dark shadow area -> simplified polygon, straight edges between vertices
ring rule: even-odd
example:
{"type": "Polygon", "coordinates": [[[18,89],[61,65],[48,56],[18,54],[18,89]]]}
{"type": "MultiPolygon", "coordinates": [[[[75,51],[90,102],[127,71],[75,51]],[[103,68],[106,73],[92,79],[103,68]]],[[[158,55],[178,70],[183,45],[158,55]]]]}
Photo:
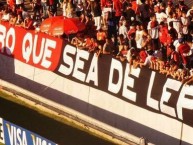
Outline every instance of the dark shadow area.
{"type": "Polygon", "coordinates": [[[0,98],[0,117],[5,118],[15,124],[21,126],[21,127],[38,134],[58,144],[63,145],[77,145],[75,144],[82,145],[86,145],[89,141],[89,144],[94,145],[113,145],[113,143],[100,139],[92,135],[82,131],[78,129],[56,121],[52,119],[42,115],[35,111],[28,108],[9,101],[2,98],[0,98]],[[30,120],[31,121],[26,121],[26,120],[30,120]]]}
{"type": "MultiPolygon", "coordinates": [[[[5,56],[0,56],[0,65],[2,69],[0,69],[0,78],[6,81],[25,89],[57,103],[65,106],[84,114],[89,116],[109,125],[134,135],[138,137],[144,137],[150,141],[151,142],[158,145],[178,145],[180,144],[180,140],[174,138],[162,133],[148,127],[121,116],[92,105],[68,95],[51,88],[47,88],[47,86],[42,85],[19,75],[15,74],[15,70],[14,63],[13,59],[11,59],[5,56]],[[41,91],[44,90],[43,92],[41,91]]],[[[35,132],[37,128],[34,128],[34,126],[26,126],[24,125],[23,127],[32,131],[35,132]]],[[[11,122],[14,121],[9,118],[4,118],[11,122]]],[[[21,122],[22,121],[22,117],[17,117],[19,118],[21,122]]],[[[20,111],[16,113],[20,115],[20,111]]],[[[191,145],[187,143],[186,143],[185,145],[191,145]]],[[[46,134],[40,134],[44,136],[46,134]]],[[[18,122],[13,122],[16,123],[20,123],[18,122]]],[[[50,132],[52,131],[47,131],[50,132]]]]}

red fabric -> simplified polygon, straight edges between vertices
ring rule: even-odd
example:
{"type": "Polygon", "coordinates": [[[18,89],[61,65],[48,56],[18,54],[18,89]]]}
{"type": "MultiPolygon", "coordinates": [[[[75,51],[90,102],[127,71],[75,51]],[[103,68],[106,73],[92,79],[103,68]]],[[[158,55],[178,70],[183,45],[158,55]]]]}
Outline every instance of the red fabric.
{"type": "MultiPolygon", "coordinates": [[[[59,18],[53,22],[50,27],[48,33],[54,36],[63,35],[65,33],[67,35],[76,33],[84,30],[85,28],[85,24],[81,22],[78,18],[59,18]]],[[[43,23],[43,21],[40,27],[40,31],[41,31],[41,27],[43,23]]],[[[59,17],[61,16],[56,16],[59,17]]]]}
{"type": "Polygon", "coordinates": [[[173,60],[178,66],[180,63],[180,57],[178,52],[174,51],[171,53],[171,60],[173,60]]]}
{"type": "Polygon", "coordinates": [[[173,42],[173,38],[169,35],[168,34],[167,41],[167,45],[169,45],[173,42]]]}
{"type": "MultiPolygon", "coordinates": [[[[27,30],[21,27],[11,26],[10,26],[8,22],[2,22],[0,25],[6,29],[5,39],[8,36],[7,33],[10,29],[14,29],[15,34],[14,32],[15,37],[10,37],[7,46],[13,46],[13,50],[12,50],[11,54],[7,54],[6,51],[0,51],[0,53],[4,55],[8,55],[9,57],[13,57],[18,60],[35,67],[48,70],[53,71],[57,68],[61,57],[58,55],[62,54],[63,48],[63,40],[55,37],[50,36],[46,34],[39,32],[40,33],[35,33],[35,31],[31,30],[27,30]],[[52,63],[46,67],[42,65],[45,61],[46,60],[52,63]],[[52,49],[49,45],[50,41],[56,45],[52,49]],[[44,59],[43,59],[45,55],[47,55],[46,51],[50,53],[49,56],[44,59]],[[33,54],[34,54],[40,58],[41,59],[36,59],[36,62],[33,54]],[[29,54],[28,50],[30,46],[32,49],[29,54]],[[32,37],[27,37],[27,35],[29,36],[29,33],[32,37]],[[16,38],[14,42],[12,38],[16,38]],[[28,57],[26,54],[28,51],[28,57]],[[42,52],[44,53],[39,53],[42,52]]],[[[0,33],[5,30],[1,28],[0,33]]],[[[2,44],[0,41],[0,48],[2,48],[2,44]]]]}
{"type": "Polygon", "coordinates": [[[49,5],[53,5],[54,4],[54,0],[49,0],[49,5]]]}
{"type": "Polygon", "coordinates": [[[127,55],[128,51],[126,50],[121,50],[121,54],[123,55],[127,55]]]}
{"type": "Polygon", "coordinates": [[[7,4],[11,7],[15,4],[15,0],[7,0],[7,4]]]}
{"type": "Polygon", "coordinates": [[[40,5],[41,5],[41,0],[36,0],[37,4],[40,5]]]}
{"type": "Polygon", "coordinates": [[[154,28],[158,26],[158,22],[156,21],[151,21],[151,26],[149,27],[154,28]]]}
{"type": "Polygon", "coordinates": [[[26,29],[31,30],[35,29],[34,28],[33,24],[33,20],[29,19],[28,21],[24,20],[24,21],[26,28],[26,29]]]}
{"type": "Polygon", "coordinates": [[[142,62],[146,62],[145,61],[148,55],[147,54],[145,50],[141,50],[139,53],[140,59],[141,57],[142,62]]]}
{"type": "Polygon", "coordinates": [[[167,45],[166,51],[167,57],[170,57],[171,53],[172,52],[170,47],[168,46],[167,45]]]}
{"type": "Polygon", "coordinates": [[[100,0],[101,5],[101,9],[104,9],[102,8],[106,7],[107,0],[100,0]]]}
{"type": "Polygon", "coordinates": [[[165,25],[165,27],[162,27],[159,32],[159,37],[160,41],[162,44],[166,44],[168,40],[169,35],[168,37],[169,33],[168,35],[168,29],[165,25]]]}
{"type": "Polygon", "coordinates": [[[94,42],[92,42],[90,46],[91,49],[94,48],[98,47],[98,43],[94,42]]]}
{"type": "Polygon", "coordinates": [[[183,63],[184,64],[186,65],[188,62],[188,58],[182,54],[187,53],[190,51],[190,46],[188,44],[184,43],[185,44],[181,44],[178,48],[179,52],[181,55],[183,63]]]}
{"type": "Polygon", "coordinates": [[[121,4],[120,0],[115,0],[113,1],[114,3],[115,16],[121,16],[122,14],[122,10],[121,12],[122,8],[122,2],[121,4]]]}
{"type": "Polygon", "coordinates": [[[86,46],[91,46],[92,44],[91,37],[90,39],[89,37],[85,39],[85,42],[86,46]]]}
{"type": "Polygon", "coordinates": [[[127,34],[129,38],[130,38],[132,34],[136,32],[136,30],[137,29],[133,28],[129,30],[127,34]]]}
{"type": "Polygon", "coordinates": [[[137,12],[138,6],[136,2],[137,1],[133,1],[131,2],[132,6],[132,9],[136,12],[137,12]]]}
{"type": "Polygon", "coordinates": [[[190,46],[188,44],[184,43],[185,44],[180,44],[180,46],[178,48],[180,54],[187,53],[190,51],[190,46]]]}
{"type": "Polygon", "coordinates": [[[155,62],[157,58],[154,56],[152,56],[151,59],[151,61],[155,62]]]}

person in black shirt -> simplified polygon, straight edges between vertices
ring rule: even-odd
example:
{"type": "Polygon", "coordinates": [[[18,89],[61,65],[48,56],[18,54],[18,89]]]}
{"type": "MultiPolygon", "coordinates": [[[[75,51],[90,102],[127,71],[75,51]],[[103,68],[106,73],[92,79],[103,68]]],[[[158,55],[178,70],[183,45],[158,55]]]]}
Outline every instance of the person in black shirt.
{"type": "Polygon", "coordinates": [[[94,12],[93,16],[94,14],[94,20],[97,31],[98,30],[101,28],[101,17],[102,11],[100,6],[99,3],[98,3],[95,1],[94,0],[93,14],[94,12]]]}
{"type": "Polygon", "coordinates": [[[125,18],[128,24],[130,25],[132,21],[136,19],[136,15],[134,10],[132,9],[132,5],[133,4],[129,3],[125,12],[125,18]]]}

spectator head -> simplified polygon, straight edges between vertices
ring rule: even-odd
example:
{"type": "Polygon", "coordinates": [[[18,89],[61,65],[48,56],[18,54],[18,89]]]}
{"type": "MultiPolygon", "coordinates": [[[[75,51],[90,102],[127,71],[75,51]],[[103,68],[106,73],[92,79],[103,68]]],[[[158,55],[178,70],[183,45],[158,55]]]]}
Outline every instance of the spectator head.
{"type": "Polygon", "coordinates": [[[174,3],[170,0],[169,0],[167,4],[169,4],[167,5],[171,7],[173,4],[174,3]]]}
{"type": "Polygon", "coordinates": [[[189,72],[192,77],[193,75],[193,68],[191,68],[189,72]]]}
{"type": "Polygon", "coordinates": [[[126,26],[127,22],[125,19],[122,23],[122,25],[126,26]]]}
{"type": "Polygon", "coordinates": [[[159,25],[160,28],[162,28],[166,26],[166,23],[163,21],[161,21],[159,25]]]}
{"type": "Polygon", "coordinates": [[[182,11],[182,16],[185,17],[186,17],[186,11],[182,11]]]}
{"type": "Polygon", "coordinates": [[[154,7],[154,11],[159,13],[160,11],[160,6],[159,5],[155,5],[154,7]]]}
{"type": "Polygon", "coordinates": [[[190,30],[190,34],[193,38],[193,30],[190,30]]]}
{"type": "Polygon", "coordinates": [[[123,34],[119,34],[118,39],[123,40],[124,39],[124,35],[123,34]]]}
{"type": "Polygon", "coordinates": [[[16,14],[12,12],[10,12],[10,14],[11,18],[17,17],[16,16],[16,14]]]}
{"type": "Polygon", "coordinates": [[[170,18],[174,17],[173,16],[173,12],[171,10],[168,15],[169,15],[170,18]]]}
{"type": "Polygon", "coordinates": [[[130,3],[129,2],[127,7],[130,8],[132,7],[132,4],[130,3]]]}
{"type": "Polygon", "coordinates": [[[140,22],[136,22],[136,29],[142,29],[143,24],[140,22]]]}
{"type": "Polygon", "coordinates": [[[175,47],[172,43],[169,47],[171,50],[171,51],[175,51],[175,47]]]}
{"type": "Polygon", "coordinates": [[[184,0],[178,0],[178,1],[180,5],[184,5],[184,0]]]}
{"type": "Polygon", "coordinates": [[[173,14],[173,18],[177,18],[178,14],[174,12],[173,14]]]}
{"type": "Polygon", "coordinates": [[[112,41],[111,37],[108,37],[104,40],[106,40],[106,43],[111,43],[112,41]]]}
{"type": "Polygon", "coordinates": [[[169,23],[169,27],[173,28],[173,21],[170,21],[169,23]]]}
{"type": "Polygon", "coordinates": [[[30,19],[30,15],[28,15],[30,14],[26,15],[26,19],[30,19]]]}
{"type": "Polygon", "coordinates": [[[190,9],[190,16],[193,17],[193,7],[191,11],[190,9]]]}
{"type": "Polygon", "coordinates": [[[156,17],[155,13],[151,13],[150,15],[150,19],[153,21],[157,20],[156,19],[156,17]]]}
{"type": "Polygon", "coordinates": [[[164,9],[165,9],[166,5],[164,2],[161,2],[160,5],[161,10],[164,9]]]}
{"type": "Polygon", "coordinates": [[[155,5],[157,4],[157,1],[156,0],[152,0],[152,4],[155,5]]]}
{"type": "Polygon", "coordinates": [[[163,21],[161,21],[159,25],[162,27],[165,26],[165,22],[163,21]]]}
{"type": "Polygon", "coordinates": [[[135,29],[136,27],[136,23],[134,21],[132,24],[131,22],[130,29],[135,29]]]}

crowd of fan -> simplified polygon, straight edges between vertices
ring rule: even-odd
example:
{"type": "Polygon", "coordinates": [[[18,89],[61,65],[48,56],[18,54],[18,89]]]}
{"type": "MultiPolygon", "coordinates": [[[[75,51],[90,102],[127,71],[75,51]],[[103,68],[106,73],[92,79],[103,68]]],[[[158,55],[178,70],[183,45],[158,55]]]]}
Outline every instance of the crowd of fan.
{"type": "MultiPolygon", "coordinates": [[[[85,31],[69,36],[67,40],[69,41],[79,49],[83,49],[93,53],[98,57],[105,55],[111,55],[121,61],[129,61],[130,69],[131,70],[137,67],[142,67],[146,66],[161,73],[179,80],[186,84],[190,84],[193,83],[193,8],[188,7],[184,2],[184,0],[179,0],[175,3],[171,0],[166,1],[162,0],[62,0],[32,0],[30,4],[30,9],[26,10],[23,0],[7,0],[7,6],[1,7],[0,18],[1,21],[8,21],[10,25],[20,26],[26,29],[34,29],[39,31],[39,26],[44,18],[53,17],[57,15],[62,15],[66,17],[78,17],[86,26],[85,31]],[[58,9],[60,9],[61,13],[58,13],[58,9]]],[[[61,38],[67,38],[64,34],[61,38]]]]}

